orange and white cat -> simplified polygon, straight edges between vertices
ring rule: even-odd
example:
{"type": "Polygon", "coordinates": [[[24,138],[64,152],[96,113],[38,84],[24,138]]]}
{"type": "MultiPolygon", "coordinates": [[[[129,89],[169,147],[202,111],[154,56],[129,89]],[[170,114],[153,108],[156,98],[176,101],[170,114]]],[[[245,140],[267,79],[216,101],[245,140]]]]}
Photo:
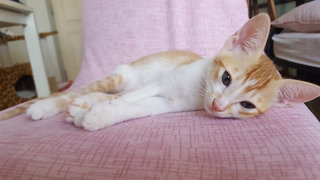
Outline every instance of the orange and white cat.
{"type": "Polygon", "coordinates": [[[56,114],[60,112],[65,111],[67,121],[87,130],[97,130],[130,119],[152,115],[173,112],[204,109],[212,116],[221,117],[246,118],[262,114],[272,105],[298,103],[308,101],[320,96],[320,87],[313,84],[295,80],[282,79],[271,60],[263,53],[270,27],[270,20],[267,14],[260,14],[251,19],[225,42],[224,46],[214,58],[202,58],[195,53],[182,51],[164,52],[147,56],[129,64],[119,66],[111,75],[88,86],[78,90],[68,92],[45,99],[37,101],[28,108],[26,113],[34,120],[39,120],[56,114]]]}

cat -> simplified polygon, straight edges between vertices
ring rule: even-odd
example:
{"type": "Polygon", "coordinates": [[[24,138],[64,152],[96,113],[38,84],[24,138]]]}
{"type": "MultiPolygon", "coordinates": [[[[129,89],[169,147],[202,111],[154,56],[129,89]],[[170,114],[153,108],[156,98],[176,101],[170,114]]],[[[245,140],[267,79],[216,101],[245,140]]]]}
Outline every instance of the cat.
{"type": "Polygon", "coordinates": [[[48,98],[42,99],[14,109],[13,115],[25,111],[34,120],[43,119],[64,111],[66,115],[66,121],[86,130],[98,130],[126,120],[153,115],[174,112],[204,109],[212,116],[223,118],[247,118],[259,115],[265,112],[273,105],[283,105],[306,102],[320,96],[320,87],[311,83],[295,80],[283,79],[272,62],[263,52],[270,29],[270,20],[268,14],[259,14],[249,20],[235,33],[227,39],[223,47],[214,58],[203,58],[193,52],[181,51],[174,51],[157,53],[142,58],[129,64],[119,66],[112,74],[81,89],[54,95],[48,98]]]}

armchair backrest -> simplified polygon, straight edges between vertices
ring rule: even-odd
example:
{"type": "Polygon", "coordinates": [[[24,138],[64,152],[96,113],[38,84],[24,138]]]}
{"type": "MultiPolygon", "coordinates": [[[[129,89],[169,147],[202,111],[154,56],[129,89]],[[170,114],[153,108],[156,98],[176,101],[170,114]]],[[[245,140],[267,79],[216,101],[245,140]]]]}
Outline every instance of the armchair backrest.
{"type": "Polygon", "coordinates": [[[82,86],[92,81],[103,77],[112,72],[115,67],[121,64],[129,62],[146,55],[157,52],[171,50],[188,50],[193,51],[203,56],[214,56],[217,51],[222,47],[224,40],[238,29],[248,18],[248,14],[246,0],[239,1],[229,0],[199,0],[195,1],[183,0],[124,0],[120,1],[108,0],[84,0],[84,17],[83,30],[84,34],[83,59],[81,70],[74,84],[73,88],[82,86]]]}

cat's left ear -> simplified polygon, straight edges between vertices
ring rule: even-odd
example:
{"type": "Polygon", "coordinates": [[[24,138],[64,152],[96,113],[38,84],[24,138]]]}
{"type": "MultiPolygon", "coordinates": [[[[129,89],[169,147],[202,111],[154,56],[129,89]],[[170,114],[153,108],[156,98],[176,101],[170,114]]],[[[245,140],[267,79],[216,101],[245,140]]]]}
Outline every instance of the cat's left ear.
{"type": "Polygon", "coordinates": [[[297,80],[281,79],[280,81],[279,79],[280,86],[278,95],[277,104],[288,104],[303,103],[314,99],[320,96],[320,86],[318,86],[314,84],[302,81],[297,80]]]}
{"type": "Polygon", "coordinates": [[[257,53],[259,56],[263,52],[268,36],[270,28],[270,23],[271,25],[270,19],[268,15],[264,13],[261,13],[247,21],[237,32],[227,39],[222,50],[223,50],[231,51],[240,50],[240,52],[245,52],[245,53],[250,55],[250,53],[257,53]]]}

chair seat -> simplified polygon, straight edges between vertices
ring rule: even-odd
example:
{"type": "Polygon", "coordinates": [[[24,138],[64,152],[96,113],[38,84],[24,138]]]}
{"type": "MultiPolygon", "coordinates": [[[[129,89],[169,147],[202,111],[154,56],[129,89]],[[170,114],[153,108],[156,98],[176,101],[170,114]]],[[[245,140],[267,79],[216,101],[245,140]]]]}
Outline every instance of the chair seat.
{"type": "Polygon", "coordinates": [[[130,120],[99,131],[89,132],[77,128],[63,120],[63,115],[36,122],[31,121],[24,115],[5,121],[0,121],[0,179],[12,178],[39,179],[51,178],[78,179],[205,179],[318,179],[320,175],[320,152],[320,126],[317,120],[303,104],[292,107],[273,108],[264,115],[254,118],[244,120],[226,119],[212,119],[203,111],[181,112],[130,120]]]}

